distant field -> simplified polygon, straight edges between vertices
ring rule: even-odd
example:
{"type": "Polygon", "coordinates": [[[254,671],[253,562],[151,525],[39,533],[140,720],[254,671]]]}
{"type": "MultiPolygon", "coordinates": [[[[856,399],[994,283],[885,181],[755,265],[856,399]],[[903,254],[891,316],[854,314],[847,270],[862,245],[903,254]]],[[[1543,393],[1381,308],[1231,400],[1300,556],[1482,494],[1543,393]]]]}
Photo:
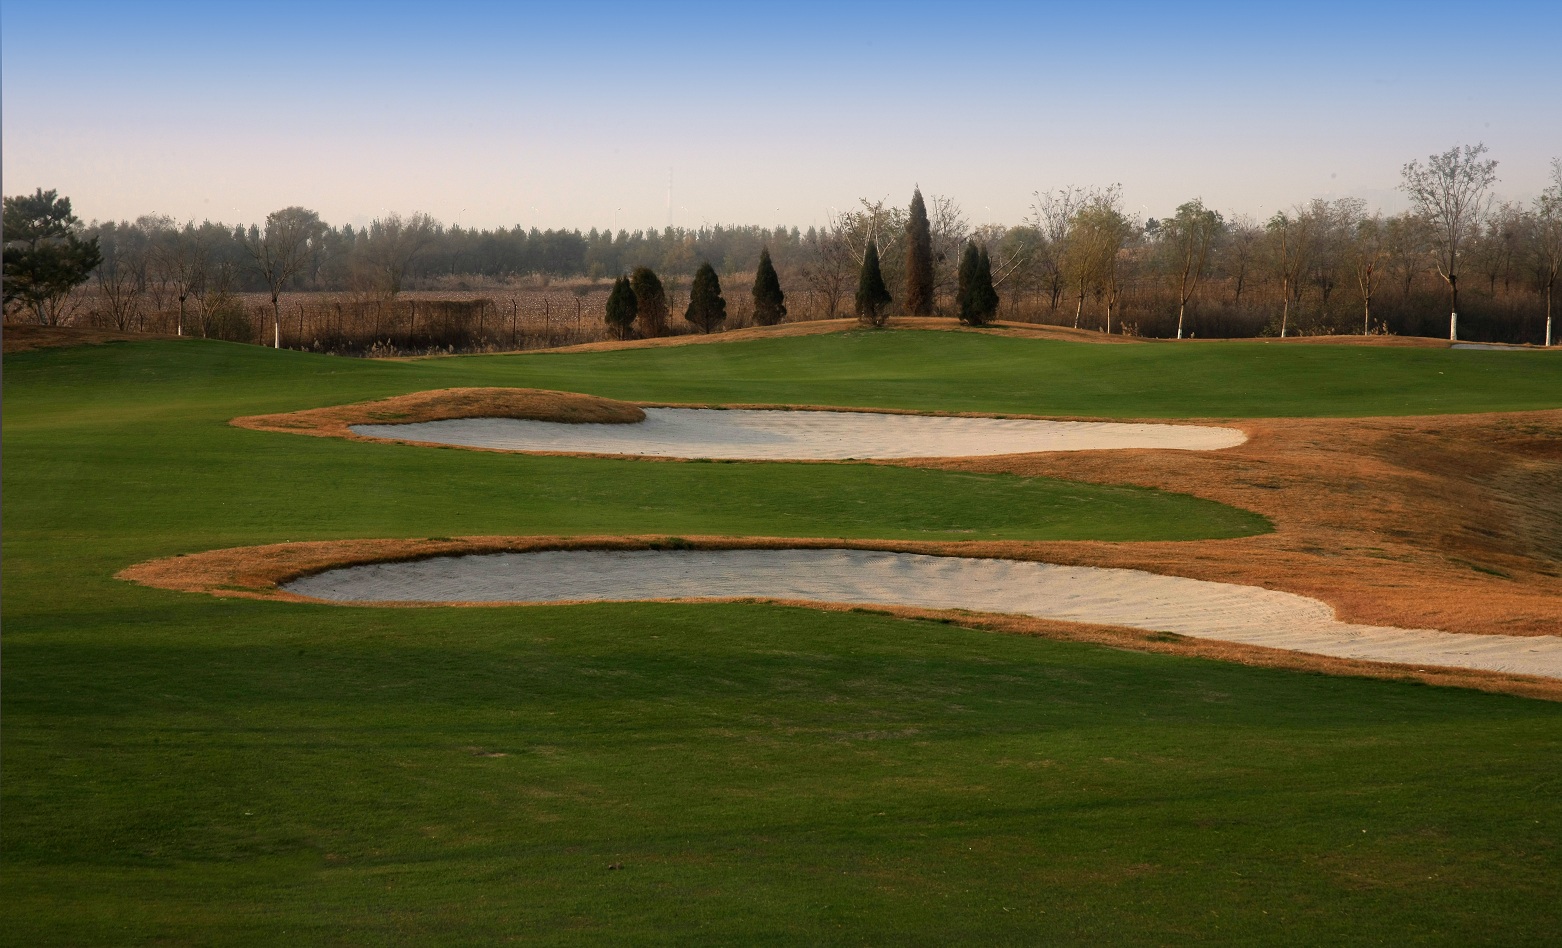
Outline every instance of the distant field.
{"type": "Polygon", "coordinates": [[[1182,538],[1249,535],[1269,528],[1256,514],[1181,495],[1062,481],[856,465],[669,463],[502,455],[291,436],[230,428],[227,419],[454,385],[528,385],[647,400],[804,403],[1115,417],[1350,415],[1562,407],[1562,362],[1549,354],[1248,344],[1093,346],[945,333],[893,332],[603,353],[367,362],[187,340],[23,352],[4,361],[4,612],[1,944],[629,942],[818,943],[1279,942],[1542,943],[1562,927],[1562,704],[1392,682],[1334,678],[967,630],[937,623],[746,604],[387,610],[228,600],[136,587],[111,579],[114,570],[157,555],[285,540],[504,533],[710,533],[897,538],[1182,538]]]}

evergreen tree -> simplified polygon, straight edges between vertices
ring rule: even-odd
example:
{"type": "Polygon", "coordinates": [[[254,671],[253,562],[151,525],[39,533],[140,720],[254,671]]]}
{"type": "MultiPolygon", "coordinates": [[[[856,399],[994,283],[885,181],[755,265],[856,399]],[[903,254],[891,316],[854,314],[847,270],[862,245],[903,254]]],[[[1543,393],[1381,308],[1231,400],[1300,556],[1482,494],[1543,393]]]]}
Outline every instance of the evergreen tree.
{"type": "Polygon", "coordinates": [[[913,316],[927,316],[933,314],[934,298],[932,246],[930,225],[924,201],[918,187],[912,196],[906,227],[907,260],[906,265],[906,312],[913,316]]]}
{"type": "Polygon", "coordinates": [[[855,298],[856,312],[861,322],[876,327],[882,327],[888,318],[888,308],[893,299],[885,286],[880,266],[879,256],[875,240],[870,239],[867,245],[855,298]]]}
{"type": "Polygon", "coordinates": [[[32,309],[39,324],[52,324],[57,321],[60,306],[74,288],[85,282],[103,260],[96,236],[83,241],[78,235],[79,221],[72,212],[70,198],[58,198],[57,191],[38,188],[34,195],[6,196],[3,200],[3,223],[4,239],[3,262],[4,304],[19,302],[32,309]]]}
{"type": "Polygon", "coordinates": [[[709,262],[702,262],[695,275],[690,290],[690,301],[684,318],[708,334],[726,320],[726,304],[722,295],[718,276],[709,262]]]}
{"type": "Polygon", "coordinates": [[[972,316],[971,325],[985,325],[995,320],[1000,301],[992,280],[990,257],[985,246],[979,252],[977,269],[972,287],[972,316]]]}
{"type": "Polygon", "coordinates": [[[754,322],[759,325],[769,326],[781,322],[787,312],[781,287],[768,248],[763,248],[759,260],[752,292],[754,303],[754,322]]]}
{"type": "Polygon", "coordinates": [[[611,332],[620,339],[629,339],[637,313],[636,298],[628,277],[621,275],[615,282],[606,304],[606,322],[611,332]]]}
{"type": "Polygon", "coordinates": [[[630,275],[630,284],[636,299],[636,308],[642,336],[648,339],[666,334],[669,308],[662,282],[649,267],[639,266],[630,275]]]}
{"type": "Polygon", "coordinates": [[[977,281],[980,264],[980,255],[975,242],[968,242],[963,251],[957,273],[957,290],[956,301],[959,318],[962,323],[975,326],[973,320],[975,309],[973,303],[973,289],[977,281]]]}

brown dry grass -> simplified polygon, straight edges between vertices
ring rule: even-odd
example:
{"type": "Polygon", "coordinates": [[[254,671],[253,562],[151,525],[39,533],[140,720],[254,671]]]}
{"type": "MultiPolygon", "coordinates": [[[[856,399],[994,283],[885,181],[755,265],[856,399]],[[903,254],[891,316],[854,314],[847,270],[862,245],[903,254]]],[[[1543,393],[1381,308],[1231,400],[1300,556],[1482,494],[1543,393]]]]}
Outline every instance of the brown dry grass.
{"type": "Polygon", "coordinates": [[[1047,560],[1083,565],[1120,566],[1211,580],[1269,587],[1318,598],[1333,605],[1343,621],[1486,634],[1536,635],[1562,633],[1562,410],[1534,412],[1407,418],[1245,421],[1234,423],[1250,435],[1247,444],[1216,452],[1103,451],[924,461],[921,466],[1130,484],[1193,494],[1268,515],[1276,527],[1273,534],[1242,539],[1163,543],[1027,543],[1047,560]]]}
{"type": "MultiPolygon", "coordinates": [[[[836,540],[814,538],[609,536],[605,537],[466,537],[433,539],[321,541],[218,550],[146,562],[123,570],[117,578],[148,586],[238,598],[319,602],[278,588],[291,579],[332,568],[440,556],[567,549],[631,549],[686,548],[717,549],[847,548],[950,555],[1052,560],[1042,545],[1015,543],[836,540]]],[[[867,607],[782,599],[683,599],[690,602],[759,601],[835,611],[864,611],[951,623],[971,628],[1109,645],[1141,651],[1201,657],[1258,666],[1471,688],[1562,701],[1562,680],[1470,670],[1429,668],[1337,658],[1118,627],[1062,622],[1029,617],[898,606],[867,607]]],[[[472,602],[439,604],[443,606],[474,607],[514,604],[472,602]]],[[[359,606],[426,607],[424,603],[355,604],[359,606]]]]}
{"type": "Polygon", "coordinates": [[[363,424],[403,424],[452,419],[494,417],[573,423],[632,423],[645,419],[644,410],[633,404],[588,395],[535,389],[474,387],[432,390],[367,402],[285,413],[235,418],[229,424],[248,429],[365,441],[387,440],[356,435],[349,426],[363,424]]]}
{"type": "MultiPolygon", "coordinates": [[[[1135,485],[1196,495],[1263,514],[1275,524],[1275,533],[1242,539],[1151,543],[1021,542],[982,545],[990,554],[1082,565],[1130,567],[1186,577],[1277,588],[1331,603],[1344,621],[1484,634],[1540,635],[1562,633],[1562,410],[1538,412],[1375,419],[1279,419],[1233,422],[1250,436],[1246,444],[1217,452],[1111,450],[973,458],[895,460],[878,463],[1135,485]]],[[[326,424],[307,433],[333,434],[326,424]]]]}
{"type": "Polygon", "coordinates": [[[89,328],[6,323],[0,330],[0,347],[4,354],[9,354],[43,349],[84,345],[96,345],[112,342],[181,338],[176,336],[89,328]]]}

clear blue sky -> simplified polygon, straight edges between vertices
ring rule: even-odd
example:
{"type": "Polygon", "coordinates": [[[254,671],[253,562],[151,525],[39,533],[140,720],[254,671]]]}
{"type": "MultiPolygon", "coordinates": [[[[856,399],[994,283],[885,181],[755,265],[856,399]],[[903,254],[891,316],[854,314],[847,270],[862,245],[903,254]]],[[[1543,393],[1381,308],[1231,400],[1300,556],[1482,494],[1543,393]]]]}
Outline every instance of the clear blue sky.
{"type": "Polygon", "coordinates": [[[1562,3],[783,3],[299,3],[47,2],[6,0],[0,12],[4,193],[57,187],[85,218],[125,218],[156,211],[182,219],[254,220],[283,205],[305,204],[333,223],[361,223],[388,211],[424,211],[467,226],[663,227],[670,169],[674,223],[814,223],[863,196],[904,203],[913,185],[959,200],[974,223],[1019,221],[1037,189],[1122,182],[1128,208],[1153,217],[1196,195],[1220,210],[1260,215],[1309,198],[1355,195],[1394,211],[1401,165],[1458,143],[1485,141],[1498,161],[1502,195],[1525,200],[1541,190],[1550,158],[1562,155],[1562,3]]]}

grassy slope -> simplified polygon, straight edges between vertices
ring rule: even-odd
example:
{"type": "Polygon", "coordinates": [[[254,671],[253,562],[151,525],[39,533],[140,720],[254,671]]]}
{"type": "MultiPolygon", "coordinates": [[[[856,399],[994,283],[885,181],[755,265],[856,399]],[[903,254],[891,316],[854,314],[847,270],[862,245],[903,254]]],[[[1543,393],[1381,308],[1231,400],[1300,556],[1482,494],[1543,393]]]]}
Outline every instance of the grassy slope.
{"type": "MultiPolygon", "coordinates": [[[[853,534],[893,536],[934,529],[1046,535],[1059,498],[1014,479],[975,482],[849,466],[662,464],[528,459],[268,435],[225,428],[223,418],[450,384],[542,384],[606,394],[1056,411],[988,387],[980,406],[963,402],[970,372],[952,357],[949,378],[887,379],[924,344],[908,334],[904,353],[881,337],[842,344],[891,347],[846,378],[827,349],[775,352],[776,365],[668,363],[669,353],[370,364],[195,345],[66,350],[6,359],[3,943],[475,940],[511,934],[553,940],[897,941],[1176,940],[1193,933],[1234,940],[1537,941],[1562,924],[1558,904],[1562,708],[1521,699],[1284,673],[985,634],[932,624],[754,606],[382,611],[223,601],[126,587],[107,578],[123,562],[180,549],[318,536],[625,530],[797,533],[855,514],[853,534]],[[743,371],[780,378],[807,365],[827,378],[813,385],[755,381],[751,395],[724,381],[743,371]]],[[[1545,398],[1544,385],[1479,387],[1466,379],[1463,405],[1545,398]]],[[[1168,511],[1164,526],[1253,525],[1214,505],[1168,511]]],[[[1113,515],[1146,518],[1143,494],[1119,499],[1113,515]]],[[[1011,342],[975,340],[1000,356],[1011,342]]]]}
{"type": "Polygon", "coordinates": [[[759,403],[799,403],[1108,417],[1307,417],[1458,413],[1562,407],[1562,358],[1550,352],[1361,347],[1250,342],[1106,346],[940,332],[855,332],[842,335],[786,338],[746,345],[710,345],[590,354],[439,360],[421,363],[434,373],[480,377],[491,383],[561,387],[620,398],[759,403]]]}

